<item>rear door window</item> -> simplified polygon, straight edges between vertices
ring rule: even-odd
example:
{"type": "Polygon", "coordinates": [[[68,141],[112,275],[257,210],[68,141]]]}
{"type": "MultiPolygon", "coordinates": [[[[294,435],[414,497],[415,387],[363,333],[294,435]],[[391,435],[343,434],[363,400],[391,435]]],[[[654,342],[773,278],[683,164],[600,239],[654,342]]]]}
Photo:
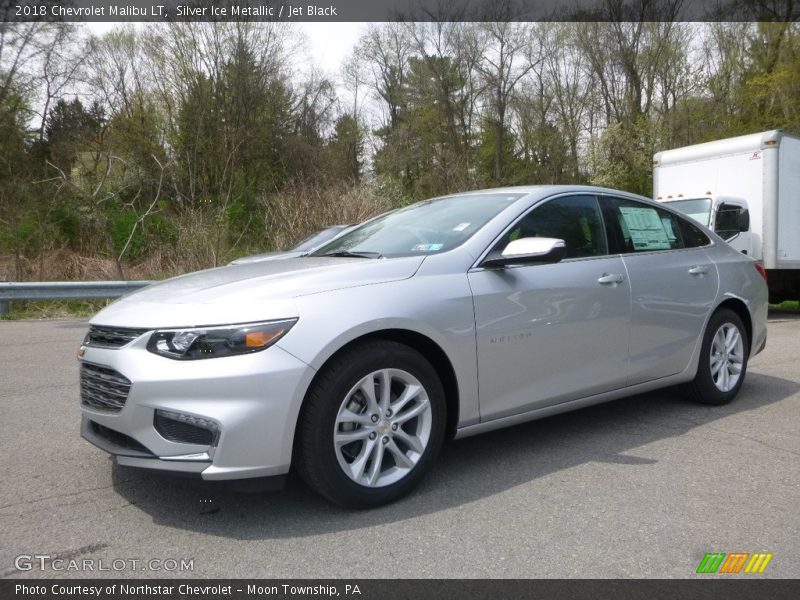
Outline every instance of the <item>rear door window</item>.
{"type": "Polygon", "coordinates": [[[670,212],[654,206],[629,199],[613,197],[602,197],[608,230],[609,238],[616,241],[616,250],[620,253],[637,253],[680,249],[686,247],[684,243],[680,218],[670,212]]]}

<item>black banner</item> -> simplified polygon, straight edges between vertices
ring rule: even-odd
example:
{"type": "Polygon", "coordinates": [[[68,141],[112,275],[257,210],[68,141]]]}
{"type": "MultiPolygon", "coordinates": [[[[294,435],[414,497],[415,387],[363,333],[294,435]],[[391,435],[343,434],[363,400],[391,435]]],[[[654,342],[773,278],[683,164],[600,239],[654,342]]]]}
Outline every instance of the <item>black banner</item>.
{"type": "Polygon", "coordinates": [[[50,599],[73,600],[82,599],[115,600],[151,598],[167,599],[187,598],[192,600],[213,599],[251,600],[268,598],[277,600],[339,598],[366,600],[416,600],[456,598],[460,600],[516,600],[546,598],[578,600],[616,599],[669,600],[687,599],[719,600],[794,600],[800,596],[800,580],[752,580],[715,578],[686,580],[396,580],[104,580],[0,580],[0,597],[4,599],[50,599]]]}
{"type": "Polygon", "coordinates": [[[308,21],[327,22],[444,21],[734,21],[796,21],[800,16],[800,2],[780,0],[453,0],[110,0],[0,0],[0,21],[147,22],[271,21],[292,22],[308,21]]]}

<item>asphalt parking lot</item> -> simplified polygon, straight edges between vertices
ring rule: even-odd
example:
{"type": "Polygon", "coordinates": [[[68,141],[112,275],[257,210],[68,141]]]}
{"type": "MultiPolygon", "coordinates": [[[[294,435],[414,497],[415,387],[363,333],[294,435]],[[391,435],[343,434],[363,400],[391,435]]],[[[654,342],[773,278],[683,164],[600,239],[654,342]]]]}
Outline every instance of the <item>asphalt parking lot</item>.
{"type": "Polygon", "coordinates": [[[350,512],[331,506],[294,480],[283,492],[252,495],[207,490],[187,480],[166,478],[116,467],[104,453],[80,439],[76,351],[86,325],[80,320],[0,322],[0,381],[2,481],[0,488],[0,577],[357,577],[692,577],[705,552],[770,552],[774,555],[763,576],[800,578],[800,315],[772,315],[767,350],[753,359],[741,395],[728,407],[711,408],[689,404],[674,390],[635,397],[448,444],[434,469],[415,494],[394,505],[366,512],[350,512]],[[79,560],[127,561],[123,571],[96,571],[16,570],[15,556],[39,554],[79,560]],[[193,561],[192,571],[168,571],[169,559],[193,561]],[[161,560],[161,571],[140,570],[151,559],[161,560]]]}

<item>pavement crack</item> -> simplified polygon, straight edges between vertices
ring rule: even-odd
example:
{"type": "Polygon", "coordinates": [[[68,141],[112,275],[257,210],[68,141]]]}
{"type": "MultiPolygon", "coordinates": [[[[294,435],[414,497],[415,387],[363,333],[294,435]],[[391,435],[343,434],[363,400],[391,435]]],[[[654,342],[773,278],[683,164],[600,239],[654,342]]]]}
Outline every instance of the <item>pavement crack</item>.
{"type": "Polygon", "coordinates": [[[733,436],[751,441],[766,448],[786,452],[796,456],[800,456],[800,452],[795,451],[781,446],[776,446],[754,437],[748,435],[719,428],[711,425],[707,425],[708,428],[716,432],[733,436]]]}
{"type": "Polygon", "coordinates": [[[635,422],[662,428],[691,433],[693,429],[700,428],[705,428],[715,432],[754,442],[766,448],[785,452],[795,456],[800,456],[800,452],[787,448],[770,444],[755,437],[741,433],[724,429],[713,425],[706,421],[699,421],[685,416],[681,418],[675,418],[676,421],[686,423],[688,426],[653,421],[641,418],[633,418],[635,422]]]}
{"type": "Polygon", "coordinates": [[[124,485],[135,480],[133,479],[115,482],[108,485],[99,487],[86,489],[70,493],[58,494],[32,500],[25,500],[0,506],[0,510],[2,510],[19,506],[39,503],[44,502],[49,500],[65,498],[77,496],[87,493],[104,490],[118,486],[124,485]]]}

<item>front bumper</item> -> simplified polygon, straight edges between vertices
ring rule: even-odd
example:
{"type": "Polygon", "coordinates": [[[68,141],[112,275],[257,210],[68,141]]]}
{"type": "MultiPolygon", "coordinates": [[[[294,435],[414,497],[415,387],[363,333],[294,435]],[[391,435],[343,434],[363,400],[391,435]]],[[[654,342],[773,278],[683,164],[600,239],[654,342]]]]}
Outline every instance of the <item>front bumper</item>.
{"type": "Polygon", "coordinates": [[[126,346],[116,349],[85,346],[81,361],[115,370],[132,382],[124,405],[118,413],[82,404],[81,434],[86,440],[114,456],[117,464],[179,474],[198,475],[205,480],[225,480],[268,477],[285,474],[289,470],[295,425],[304,393],[314,374],[313,369],[276,345],[261,352],[239,356],[180,362],[147,352],[145,345],[151,334],[146,333],[126,346]],[[153,424],[157,409],[212,421],[219,427],[219,435],[212,445],[171,441],[162,436],[153,424]]]}

